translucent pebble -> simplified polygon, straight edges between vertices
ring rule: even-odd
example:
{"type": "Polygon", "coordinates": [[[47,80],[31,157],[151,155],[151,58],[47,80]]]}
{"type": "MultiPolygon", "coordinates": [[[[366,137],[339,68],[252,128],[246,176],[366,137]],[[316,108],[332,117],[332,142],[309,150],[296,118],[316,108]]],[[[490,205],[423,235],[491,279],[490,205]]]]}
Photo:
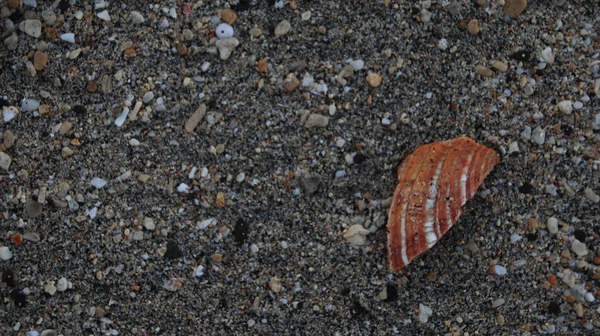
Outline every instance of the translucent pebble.
{"type": "Polygon", "coordinates": [[[33,112],[33,111],[37,110],[40,104],[37,100],[31,99],[24,99],[21,104],[21,109],[22,109],[29,112],[33,112]]]}
{"type": "Polygon", "coordinates": [[[91,181],[92,186],[93,186],[97,189],[103,188],[107,183],[107,181],[103,179],[98,177],[94,177],[91,181]]]}
{"type": "Polygon", "coordinates": [[[234,31],[232,26],[226,23],[222,23],[217,26],[217,27],[215,31],[216,36],[220,39],[229,38],[233,37],[233,35],[234,31]]]}
{"type": "Polygon", "coordinates": [[[505,267],[498,265],[494,265],[494,270],[495,274],[500,275],[506,275],[507,273],[507,271],[505,267]]]}
{"type": "Polygon", "coordinates": [[[72,43],[75,43],[74,34],[72,33],[65,33],[60,36],[61,40],[72,43]]]}

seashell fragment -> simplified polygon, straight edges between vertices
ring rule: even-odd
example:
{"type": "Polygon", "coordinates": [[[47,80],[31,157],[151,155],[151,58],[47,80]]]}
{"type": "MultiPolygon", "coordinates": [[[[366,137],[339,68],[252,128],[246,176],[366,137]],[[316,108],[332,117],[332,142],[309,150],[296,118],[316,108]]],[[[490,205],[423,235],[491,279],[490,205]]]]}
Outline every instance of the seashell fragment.
{"type": "Polygon", "coordinates": [[[493,150],[477,143],[465,136],[451,140],[424,145],[418,148],[398,166],[398,183],[388,215],[388,259],[390,271],[397,271],[407,265],[417,256],[432,247],[449,229],[456,221],[461,213],[461,208],[474,194],[484,179],[500,161],[500,156],[493,150]]]}

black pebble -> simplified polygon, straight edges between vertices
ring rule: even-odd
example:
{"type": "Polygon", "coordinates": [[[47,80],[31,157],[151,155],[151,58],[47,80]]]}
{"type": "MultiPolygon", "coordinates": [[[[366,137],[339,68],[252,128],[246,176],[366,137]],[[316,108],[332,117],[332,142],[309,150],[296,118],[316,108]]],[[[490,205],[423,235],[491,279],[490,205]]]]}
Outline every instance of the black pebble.
{"type": "Polygon", "coordinates": [[[7,100],[0,98],[0,108],[8,106],[10,106],[9,102],[7,100]]]}
{"type": "Polygon", "coordinates": [[[393,302],[397,301],[399,297],[397,284],[393,283],[389,283],[386,285],[387,291],[387,298],[383,301],[388,302],[393,302]]]}
{"type": "Polygon", "coordinates": [[[13,287],[15,286],[15,282],[13,270],[7,269],[3,271],[2,276],[2,282],[6,283],[8,286],[13,287]]]}
{"type": "Polygon", "coordinates": [[[526,49],[515,52],[510,57],[518,61],[520,61],[525,62],[530,60],[531,55],[531,51],[527,49],[526,49]]]}
{"type": "Polygon", "coordinates": [[[58,3],[58,7],[63,13],[65,12],[69,9],[70,5],[69,6],[69,1],[65,0],[61,0],[59,4],[58,3]]]}
{"type": "Polygon", "coordinates": [[[341,295],[346,296],[348,296],[349,295],[351,291],[350,288],[346,287],[345,289],[344,287],[341,291],[341,295]]]}
{"type": "Polygon", "coordinates": [[[548,306],[548,312],[554,314],[558,315],[561,312],[560,305],[555,302],[551,302],[548,306]]]}
{"type": "Polygon", "coordinates": [[[575,238],[581,242],[585,242],[586,238],[586,235],[584,231],[577,229],[574,233],[575,238]]]}
{"type": "Polygon", "coordinates": [[[537,240],[537,234],[535,233],[529,233],[531,234],[527,234],[526,236],[528,240],[528,241],[532,242],[536,240],[537,240]]]}
{"type": "Polygon", "coordinates": [[[238,11],[244,11],[249,9],[250,7],[250,0],[239,0],[239,1],[235,8],[238,11]]]}
{"type": "Polygon", "coordinates": [[[86,111],[85,107],[84,107],[80,105],[77,105],[72,108],[72,109],[75,113],[79,114],[83,114],[87,112],[86,111]]]}
{"type": "Polygon", "coordinates": [[[360,153],[358,153],[354,156],[353,161],[355,164],[359,164],[365,161],[367,158],[364,154],[360,153]]]}
{"type": "Polygon", "coordinates": [[[26,305],[27,301],[26,299],[27,299],[26,295],[19,290],[17,288],[10,293],[10,296],[18,307],[23,307],[26,305]]]}
{"type": "Polygon", "coordinates": [[[527,194],[531,194],[534,189],[533,185],[527,182],[524,182],[522,186],[519,187],[519,192],[522,193],[527,194]]]}
{"type": "Polygon", "coordinates": [[[247,237],[249,229],[249,225],[246,223],[240,218],[239,218],[236,223],[236,224],[234,228],[234,237],[236,241],[240,245],[244,243],[247,237]]]}
{"type": "Polygon", "coordinates": [[[171,240],[167,242],[167,249],[165,253],[164,257],[168,259],[174,259],[178,258],[182,256],[182,253],[178,245],[175,241],[171,240]]]}

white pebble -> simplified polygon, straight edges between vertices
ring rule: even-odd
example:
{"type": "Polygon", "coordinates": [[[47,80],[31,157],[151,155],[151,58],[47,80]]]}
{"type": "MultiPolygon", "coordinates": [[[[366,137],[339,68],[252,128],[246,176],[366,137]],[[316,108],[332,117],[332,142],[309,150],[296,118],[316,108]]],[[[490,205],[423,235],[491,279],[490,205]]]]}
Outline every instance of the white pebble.
{"type": "Polygon", "coordinates": [[[251,252],[253,253],[257,253],[259,251],[259,247],[255,244],[252,244],[250,247],[251,252]]]}
{"type": "Polygon", "coordinates": [[[197,171],[197,167],[193,167],[188,175],[189,180],[190,179],[194,179],[195,177],[195,175],[197,171]]]}
{"type": "Polygon", "coordinates": [[[97,189],[103,188],[107,183],[107,181],[103,179],[98,177],[94,177],[91,181],[92,186],[93,186],[97,189]]]}
{"type": "Polygon", "coordinates": [[[340,138],[336,141],[336,146],[340,148],[344,146],[346,142],[344,139],[340,138]]]}
{"type": "Polygon", "coordinates": [[[539,126],[535,128],[532,133],[532,141],[537,144],[540,145],[544,144],[545,140],[545,131],[539,126]]]}
{"type": "Polygon", "coordinates": [[[542,52],[542,57],[546,63],[550,64],[551,65],[553,64],[555,60],[554,56],[550,47],[546,47],[542,52]]]}
{"type": "Polygon", "coordinates": [[[13,255],[9,248],[10,247],[3,246],[1,247],[0,248],[0,259],[4,260],[5,261],[11,259],[13,255]]]}
{"type": "Polygon", "coordinates": [[[201,171],[201,177],[207,177],[209,172],[207,167],[203,167],[201,171]]]}
{"type": "Polygon", "coordinates": [[[496,308],[504,304],[505,302],[506,301],[502,298],[501,298],[494,300],[492,303],[492,307],[495,308],[496,308]]]}
{"type": "Polygon", "coordinates": [[[437,45],[438,49],[442,50],[446,50],[448,46],[447,40],[442,38],[442,39],[439,40],[437,45]]]}
{"type": "Polygon", "coordinates": [[[137,23],[137,24],[146,22],[144,17],[140,12],[136,11],[133,11],[129,14],[131,14],[131,18],[133,23],[137,23]]]}
{"type": "Polygon", "coordinates": [[[177,191],[181,193],[188,193],[190,192],[190,188],[187,184],[183,183],[182,183],[177,187],[177,191]]]}
{"type": "Polygon", "coordinates": [[[202,73],[203,72],[205,72],[210,68],[211,64],[210,62],[204,62],[201,66],[202,73]]]}
{"type": "Polygon", "coordinates": [[[144,217],[143,224],[144,228],[145,228],[150,231],[152,231],[154,230],[156,226],[155,225],[154,219],[149,217],[144,217]]]}
{"type": "Polygon", "coordinates": [[[239,183],[243,182],[245,179],[245,174],[244,172],[240,172],[236,177],[236,181],[239,183]]]}
{"type": "Polygon", "coordinates": [[[67,290],[68,288],[68,282],[66,278],[65,277],[61,277],[56,284],[56,289],[61,292],[63,292],[67,290]]]}
{"type": "Polygon", "coordinates": [[[137,139],[133,138],[129,140],[129,144],[134,147],[137,147],[141,145],[141,144],[137,139]]]}
{"type": "Polygon", "coordinates": [[[573,103],[573,108],[577,110],[581,109],[583,107],[583,103],[579,101],[577,101],[573,103]]]}
{"type": "Polygon", "coordinates": [[[511,242],[512,244],[513,242],[513,244],[522,239],[522,237],[520,235],[516,234],[512,234],[510,238],[511,242]]]}
{"type": "Polygon", "coordinates": [[[347,240],[353,245],[358,246],[364,245],[366,242],[366,236],[371,233],[369,230],[365,229],[362,225],[358,224],[353,224],[355,225],[350,226],[347,231],[342,236],[347,240]]]}
{"type": "Polygon", "coordinates": [[[566,114],[571,114],[573,109],[573,106],[572,101],[568,100],[566,100],[558,103],[558,107],[560,111],[566,114]]]}
{"type": "Polygon", "coordinates": [[[427,323],[428,319],[432,316],[433,312],[431,308],[422,304],[419,304],[419,321],[424,324],[425,323],[427,323]]]}
{"type": "Polygon", "coordinates": [[[216,36],[220,39],[229,38],[233,37],[234,31],[232,26],[226,23],[222,23],[217,26],[217,27],[215,31],[216,36]]]}
{"type": "Polygon", "coordinates": [[[31,99],[24,99],[21,104],[21,109],[29,112],[33,112],[33,111],[37,110],[40,104],[37,100],[31,99]]]}
{"type": "Polygon", "coordinates": [[[552,234],[556,234],[558,231],[558,222],[557,218],[553,217],[549,217],[547,221],[547,225],[548,231],[552,234]]]}
{"type": "Polygon", "coordinates": [[[97,17],[107,22],[111,20],[110,15],[107,10],[104,10],[97,14],[97,17]]]}
{"type": "Polygon", "coordinates": [[[350,62],[350,64],[355,71],[359,71],[363,69],[364,67],[364,61],[359,59],[360,60],[354,60],[350,62]]]}
{"type": "Polygon", "coordinates": [[[587,255],[588,251],[587,250],[587,246],[583,243],[576,239],[572,242],[571,249],[579,256],[583,256],[587,255]]]}
{"type": "Polygon", "coordinates": [[[585,300],[590,303],[595,301],[595,298],[592,293],[588,292],[587,292],[584,297],[585,297],[585,300]]]}
{"type": "Polygon", "coordinates": [[[60,36],[61,40],[72,43],[75,43],[74,33],[65,33],[60,36]]]}
{"type": "Polygon", "coordinates": [[[154,93],[151,91],[149,91],[144,94],[142,99],[144,104],[148,104],[154,97],[154,93]]]}
{"type": "Polygon", "coordinates": [[[507,271],[505,267],[498,265],[494,265],[494,270],[495,274],[502,276],[507,274],[507,271]]]}
{"type": "Polygon", "coordinates": [[[19,111],[16,107],[12,106],[7,106],[9,107],[4,106],[2,111],[3,117],[4,122],[8,122],[15,118],[19,111]]]}
{"type": "Polygon", "coordinates": [[[387,118],[382,118],[381,123],[384,125],[390,125],[391,123],[391,121],[387,118]]]}
{"type": "Polygon", "coordinates": [[[91,209],[88,213],[89,217],[92,219],[94,219],[96,217],[98,209],[96,208],[98,207],[95,207],[91,209]]]}
{"type": "Polygon", "coordinates": [[[160,27],[163,28],[167,28],[169,26],[169,22],[167,18],[163,18],[163,19],[160,24],[160,27]]]}
{"type": "Polygon", "coordinates": [[[340,170],[336,172],[335,175],[336,178],[340,178],[345,176],[346,174],[347,173],[343,170],[340,170]]]}

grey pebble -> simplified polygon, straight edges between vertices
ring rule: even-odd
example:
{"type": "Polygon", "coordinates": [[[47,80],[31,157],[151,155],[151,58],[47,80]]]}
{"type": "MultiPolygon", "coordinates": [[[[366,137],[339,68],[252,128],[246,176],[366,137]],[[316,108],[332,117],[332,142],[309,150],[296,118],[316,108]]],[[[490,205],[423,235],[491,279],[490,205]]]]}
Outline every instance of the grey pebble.
{"type": "Polygon", "coordinates": [[[329,122],[329,118],[326,116],[319,114],[315,113],[311,113],[308,117],[304,125],[307,128],[323,128],[327,126],[329,122]]]}
{"type": "Polygon", "coordinates": [[[314,194],[318,189],[321,182],[321,178],[319,175],[315,174],[306,174],[302,179],[302,186],[306,191],[306,192],[310,194],[314,194]]]}
{"type": "Polygon", "coordinates": [[[7,154],[3,152],[0,152],[0,168],[2,168],[4,170],[8,171],[12,161],[11,157],[7,154]]]}
{"type": "Polygon", "coordinates": [[[545,131],[539,126],[535,128],[532,133],[532,141],[537,144],[540,145],[544,144],[545,140],[545,131]]]}

